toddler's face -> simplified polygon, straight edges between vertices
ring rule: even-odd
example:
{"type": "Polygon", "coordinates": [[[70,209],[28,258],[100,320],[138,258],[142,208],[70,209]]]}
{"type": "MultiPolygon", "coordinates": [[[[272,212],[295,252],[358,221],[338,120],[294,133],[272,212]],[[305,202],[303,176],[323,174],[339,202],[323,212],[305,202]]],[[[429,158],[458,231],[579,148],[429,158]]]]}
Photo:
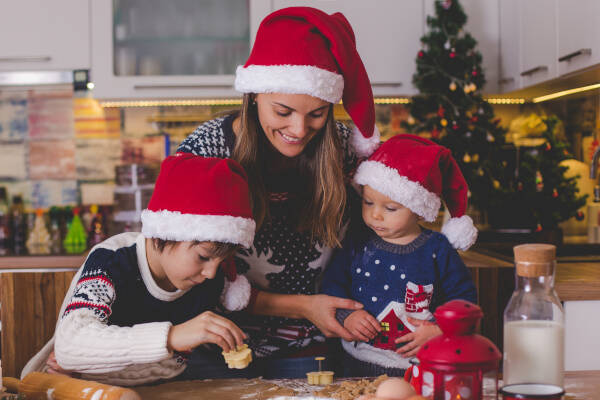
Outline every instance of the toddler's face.
{"type": "Polygon", "coordinates": [[[215,277],[218,267],[225,257],[217,257],[213,255],[214,245],[210,242],[202,242],[196,245],[192,242],[181,242],[176,246],[170,247],[166,247],[160,255],[160,261],[165,274],[167,278],[174,287],[181,290],[185,290],[203,282],[207,279],[211,279],[215,277]]]}
{"type": "Polygon", "coordinates": [[[399,203],[394,201],[387,196],[373,189],[366,184],[363,188],[362,214],[365,224],[384,240],[391,243],[400,244],[406,244],[404,238],[417,234],[421,231],[418,224],[419,216],[399,203]]]}

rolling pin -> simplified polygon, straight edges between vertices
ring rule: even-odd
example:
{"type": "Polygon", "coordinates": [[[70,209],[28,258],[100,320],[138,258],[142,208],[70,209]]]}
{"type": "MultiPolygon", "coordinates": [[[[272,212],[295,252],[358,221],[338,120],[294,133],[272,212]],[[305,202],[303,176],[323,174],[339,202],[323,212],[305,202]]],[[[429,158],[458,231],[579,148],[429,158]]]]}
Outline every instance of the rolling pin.
{"type": "Polygon", "coordinates": [[[62,375],[58,375],[36,372],[31,372],[21,380],[18,386],[18,390],[19,394],[24,394],[28,400],[46,400],[50,399],[55,400],[141,400],[141,397],[134,391],[130,389],[98,383],[96,382],[72,378],[62,375]]]}

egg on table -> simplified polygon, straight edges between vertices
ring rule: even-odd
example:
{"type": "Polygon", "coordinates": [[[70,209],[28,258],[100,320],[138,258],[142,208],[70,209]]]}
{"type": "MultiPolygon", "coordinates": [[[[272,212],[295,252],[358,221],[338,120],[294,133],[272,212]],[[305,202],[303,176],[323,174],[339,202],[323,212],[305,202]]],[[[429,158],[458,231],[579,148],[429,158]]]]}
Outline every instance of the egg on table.
{"type": "Polygon", "coordinates": [[[395,400],[406,400],[411,397],[416,395],[415,391],[410,383],[401,378],[389,378],[381,383],[378,387],[376,391],[376,399],[395,400]]]}

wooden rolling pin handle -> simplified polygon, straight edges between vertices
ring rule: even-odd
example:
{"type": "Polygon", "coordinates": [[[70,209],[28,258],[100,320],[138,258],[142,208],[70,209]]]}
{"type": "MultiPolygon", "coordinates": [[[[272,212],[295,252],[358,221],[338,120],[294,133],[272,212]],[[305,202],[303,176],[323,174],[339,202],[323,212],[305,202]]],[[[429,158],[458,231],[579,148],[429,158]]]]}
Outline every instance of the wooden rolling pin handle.
{"type": "Polygon", "coordinates": [[[72,378],[62,375],[55,375],[37,372],[32,372],[25,377],[19,384],[19,394],[24,394],[28,400],[46,400],[50,397],[55,400],[141,400],[141,398],[135,391],[125,388],[103,384],[96,382],[72,378]]]}

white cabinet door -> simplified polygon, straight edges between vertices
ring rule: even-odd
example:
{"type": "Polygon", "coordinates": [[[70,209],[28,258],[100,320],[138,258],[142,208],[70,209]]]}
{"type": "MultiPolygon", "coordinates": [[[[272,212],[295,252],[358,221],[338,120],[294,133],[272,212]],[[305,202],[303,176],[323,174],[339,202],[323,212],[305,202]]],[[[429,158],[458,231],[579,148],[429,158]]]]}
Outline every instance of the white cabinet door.
{"type": "Polygon", "coordinates": [[[309,6],[317,8],[329,13],[342,12],[351,24],[354,31],[357,43],[357,49],[362,59],[372,84],[374,95],[378,96],[391,95],[411,95],[418,92],[412,84],[412,76],[416,69],[415,60],[420,47],[420,38],[423,33],[423,0],[378,0],[374,2],[362,0],[273,0],[273,10],[291,6],[309,6]]]}
{"type": "Polygon", "coordinates": [[[556,44],[557,40],[556,17],[556,0],[529,0],[520,2],[520,51],[522,87],[526,87],[555,78],[557,74],[557,53],[556,44]]]}
{"type": "Polygon", "coordinates": [[[600,63],[600,1],[596,0],[579,0],[575,3],[571,0],[558,0],[557,8],[558,30],[558,74],[562,75],[585,68],[600,63]]]}
{"type": "MultiPolygon", "coordinates": [[[[484,71],[486,80],[486,84],[482,91],[485,93],[497,93],[499,74],[498,68],[499,60],[499,34],[498,1],[502,2],[503,0],[461,0],[461,4],[467,16],[467,22],[463,30],[471,34],[477,42],[476,50],[482,54],[482,67],[484,71]]],[[[435,16],[434,0],[425,0],[425,15],[435,16]]],[[[425,25],[425,31],[429,26],[425,25]]]]}
{"type": "Polygon", "coordinates": [[[60,70],[89,69],[90,63],[89,0],[0,0],[0,70],[7,71],[60,70]]]}
{"type": "Polygon", "coordinates": [[[92,61],[91,78],[95,85],[93,96],[100,99],[141,99],[217,97],[236,97],[240,94],[233,89],[235,69],[247,59],[250,47],[250,33],[258,28],[250,22],[252,13],[257,16],[264,14],[270,9],[270,3],[262,4],[257,0],[214,0],[210,1],[184,0],[132,0],[116,2],[105,0],[92,1],[92,61]]]}
{"type": "Polygon", "coordinates": [[[520,67],[519,31],[520,23],[519,0],[500,0],[499,3],[500,42],[499,63],[500,68],[499,73],[499,92],[504,93],[519,89],[521,84],[520,67]]]}

